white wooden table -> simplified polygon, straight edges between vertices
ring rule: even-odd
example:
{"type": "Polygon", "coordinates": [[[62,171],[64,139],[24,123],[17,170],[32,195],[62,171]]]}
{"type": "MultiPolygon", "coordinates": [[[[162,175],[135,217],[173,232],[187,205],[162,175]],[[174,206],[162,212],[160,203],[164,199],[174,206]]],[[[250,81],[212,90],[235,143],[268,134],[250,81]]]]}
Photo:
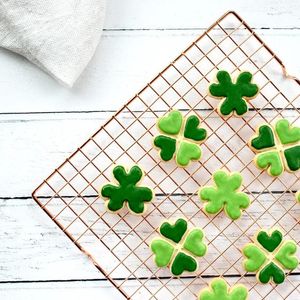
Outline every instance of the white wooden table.
{"type": "Polygon", "coordinates": [[[88,260],[68,239],[37,206],[30,196],[33,189],[60,163],[116,110],[168,63],[218,17],[228,10],[236,10],[246,20],[285,63],[289,73],[300,77],[299,47],[300,43],[300,0],[285,0],[243,1],[155,0],[108,0],[105,27],[102,40],[95,56],[72,90],[67,89],[58,85],[54,80],[24,59],[5,50],[0,50],[0,155],[1,159],[0,190],[0,299],[91,299],[119,299],[119,295],[88,260]]]}

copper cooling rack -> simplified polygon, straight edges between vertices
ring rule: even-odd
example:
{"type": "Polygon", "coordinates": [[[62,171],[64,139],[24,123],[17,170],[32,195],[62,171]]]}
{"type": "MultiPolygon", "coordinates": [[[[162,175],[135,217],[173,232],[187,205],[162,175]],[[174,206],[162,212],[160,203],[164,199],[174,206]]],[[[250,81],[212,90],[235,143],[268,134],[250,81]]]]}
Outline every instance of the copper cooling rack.
{"type": "Polygon", "coordinates": [[[270,284],[264,285],[258,284],[254,275],[246,273],[242,267],[242,257],[240,249],[247,243],[259,228],[282,227],[286,236],[300,243],[300,207],[294,199],[294,193],[300,189],[299,173],[294,174],[286,173],[278,178],[271,178],[266,173],[257,169],[253,163],[254,154],[247,145],[257,126],[264,122],[270,122],[279,117],[284,117],[299,125],[299,110],[300,104],[299,89],[300,81],[287,76],[282,62],[235,12],[228,12],[215,23],[108,121],[44,181],[33,193],[33,197],[41,207],[81,251],[88,255],[95,265],[120,292],[126,299],[197,299],[198,292],[214,277],[223,276],[230,284],[243,283],[249,288],[250,299],[300,299],[300,267],[290,273],[284,283],[278,286],[270,284]],[[199,261],[199,273],[173,278],[167,269],[160,269],[155,266],[149,247],[150,240],[157,235],[157,230],[162,220],[183,216],[195,226],[201,226],[205,232],[208,245],[208,254],[199,261]],[[157,119],[173,108],[179,109],[184,115],[192,112],[199,115],[210,136],[202,146],[203,154],[201,161],[193,163],[185,169],[177,167],[174,162],[162,162],[152,144],[153,137],[157,132],[155,125],[157,119]],[[154,189],[157,198],[149,205],[147,216],[134,216],[125,210],[119,214],[111,214],[105,211],[103,200],[97,196],[99,187],[111,180],[111,172],[115,164],[140,165],[145,171],[144,184],[154,189]],[[241,172],[244,178],[244,191],[249,194],[252,203],[239,220],[234,222],[225,217],[223,212],[211,217],[206,216],[197,195],[198,186],[211,184],[211,173],[220,168],[241,172]],[[219,69],[225,69],[235,75],[243,69],[254,73],[254,79],[261,87],[260,95],[250,103],[250,111],[242,118],[222,118],[215,112],[218,102],[207,95],[207,87],[219,69]]]}

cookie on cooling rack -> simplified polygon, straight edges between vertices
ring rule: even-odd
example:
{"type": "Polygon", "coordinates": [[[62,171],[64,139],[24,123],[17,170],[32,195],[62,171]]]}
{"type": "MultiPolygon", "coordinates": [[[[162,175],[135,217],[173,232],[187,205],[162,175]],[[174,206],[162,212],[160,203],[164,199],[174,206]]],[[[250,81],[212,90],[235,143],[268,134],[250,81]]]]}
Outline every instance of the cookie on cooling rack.
{"type": "Polygon", "coordinates": [[[298,258],[296,257],[297,245],[293,240],[283,240],[283,233],[278,229],[272,229],[268,231],[260,230],[255,237],[253,243],[250,243],[243,247],[242,252],[245,257],[243,263],[244,269],[248,272],[256,272],[256,275],[258,282],[265,284],[272,281],[276,284],[280,284],[283,283],[286,277],[285,270],[291,271],[295,269],[299,264],[298,258]]]}
{"type": "Polygon", "coordinates": [[[227,71],[221,70],[217,72],[216,79],[216,83],[210,84],[209,89],[209,95],[220,100],[221,101],[217,109],[218,113],[224,117],[228,117],[233,114],[239,117],[241,117],[248,112],[248,106],[247,101],[251,100],[257,96],[259,92],[259,88],[256,84],[252,83],[252,79],[253,75],[249,72],[241,72],[238,76],[234,83],[230,75],[227,71]]]}
{"type": "Polygon", "coordinates": [[[161,134],[155,137],[153,142],[155,147],[159,150],[160,158],[164,161],[169,161],[175,158],[176,164],[180,167],[185,167],[189,165],[191,161],[196,161],[200,159],[202,154],[200,144],[206,140],[207,136],[207,132],[200,124],[200,118],[196,115],[192,115],[184,118],[181,112],[177,110],[172,110],[166,115],[158,119],[157,123],[157,127],[161,134]]]}
{"type": "Polygon", "coordinates": [[[300,203],[300,191],[298,191],[295,196],[296,200],[296,202],[300,203]]]}
{"type": "Polygon", "coordinates": [[[231,287],[228,285],[226,281],[222,278],[216,278],[211,281],[208,288],[205,288],[200,291],[198,299],[201,300],[212,300],[216,299],[221,300],[230,299],[235,300],[233,299],[240,300],[247,300],[248,298],[248,290],[245,286],[241,284],[237,284],[231,287]]]}
{"type": "Polygon", "coordinates": [[[201,200],[205,202],[204,211],[209,214],[216,214],[220,212],[223,208],[227,216],[233,220],[238,219],[241,215],[243,210],[247,208],[250,204],[250,200],[247,194],[240,191],[243,179],[240,173],[236,172],[230,173],[222,170],[218,170],[213,174],[214,186],[204,187],[200,187],[198,194],[201,200]]]}
{"type": "Polygon", "coordinates": [[[112,183],[107,184],[102,187],[100,191],[100,195],[105,199],[105,204],[106,208],[109,212],[116,213],[122,209],[126,203],[128,208],[131,213],[139,215],[145,213],[146,209],[145,203],[152,201],[154,193],[149,187],[139,186],[138,184],[142,179],[144,175],[143,171],[140,167],[136,165],[132,167],[128,171],[124,166],[118,165],[113,168],[113,174],[116,184],[112,183]]]}
{"type": "Polygon", "coordinates": [[[249,143],[250,147],[256,154],[254,161],[256,165],[259,169],[266,170],[270,176],[280,176],[285,171],[294,172],[300,169],[300,127],[290,125],[288,120],[283,118],[276,121],[274,125],[266,124],[260,125],[256,131],[256,135],[252,137],[249,143]]]}
{"type": "Polygon", "coordinates": [[[165,267],[169,266],[171,273],[175,276],[179,276],[183,274],[183,272],[196,272],[198,268],[197,258],[205,255],[207,250],[206,244],[204,241],[204,234],[201,228],[193,227],[195,228],[188,228],[188,223],[184,218],[180,218],[173,222],[166,221],[160,226],[159,231],[161,236],[153,239],[150,245],[150,248],[154,255],[154,261],[157,267],[165,267]]]}

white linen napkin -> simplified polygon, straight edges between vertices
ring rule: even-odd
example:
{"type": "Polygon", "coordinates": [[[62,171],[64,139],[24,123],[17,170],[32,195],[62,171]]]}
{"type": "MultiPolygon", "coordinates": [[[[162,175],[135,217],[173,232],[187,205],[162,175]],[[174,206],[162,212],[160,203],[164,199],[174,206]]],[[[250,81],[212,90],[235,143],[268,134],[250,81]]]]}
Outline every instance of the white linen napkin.
{"type": "Polygon", "coordinates": [[[105,4],[105,0],[0,0],[0,46],[22,55],[37,65],[63,84],[68,86],[72,86],[92,57],[100,40],[104,18],[105,4]]]}

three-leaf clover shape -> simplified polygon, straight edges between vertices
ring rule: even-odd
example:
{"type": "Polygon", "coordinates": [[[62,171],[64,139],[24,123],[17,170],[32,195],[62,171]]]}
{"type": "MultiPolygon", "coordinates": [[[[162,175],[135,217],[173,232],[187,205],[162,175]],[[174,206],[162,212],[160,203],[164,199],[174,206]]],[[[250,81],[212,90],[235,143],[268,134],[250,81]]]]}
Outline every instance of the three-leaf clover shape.
{"type": "Polygon", "coordinates": [[[117,165],[113,170],[114,177],[118,183],[117,185],[109,183],[103,186],[101,190],[101,196],[109,200],[105,202],[107,210],[111,212],[116,212],[123,208],[124,204],[127,203],[128,209],[133,213],[137,214],[141,214],[145,212],[145,202],[150,202],[153,197],[153,192],[150,188],[137,185],[143,176],[143,172],[141,168],[136,165],[131,168],[128,173],[122,165],[117,165]]]}
{"type": "Polygon", "coordinates": [[[213,179],[215,183],[215,186],[204,187],[200,188],[199,193],[198,193],[201,200],[207,202],[204,207],[204,210],[209,214],[216,214],[224,208],[225,212],[229,218],[233,220],[238,219],[241,215],[241,211],[247,208],[250,204],[250,200],[247,194],[238,191],[242,184],[243,179],[240,173],[236,172],[228,173],[222,170],[217,170],[213,175],[213,179]]]}
{"type": "Polygon", "coordinates": [[[290,172],[296,172],[300,167],[300,127],[292,127],[287,119],[279,119],[275,124],[274,128],[268,124],[261,125],[258,129],[257,136],[250,141],[251,148],[257,153],[254,160],[258,168],[263,169],[267,169],[268,174],[272,176],[279,176],[286,170],[290,172]]]}
{"type": "Polygon", "coordinates": [[[159,230],[162,237],[153,239],[150,245],[151,251],[155,254],[154,258],[155,264],[159,267],[163,267],[170,266],[171,273],[175,276],[180,276],[184,271],[193,272],[198,269],[198,263],[196,259],[197,257],[201,257],[205,255],[207,248],[206,244],[203,242],[204,234],[200,228],[193,228],[189,230],[187,222],[185,219],[180,218],[173,224],[165,222],[161,225],[159,230]]]}
{"type": "Polygon", "coordinates": [[[209,86],[209,91],[210,95],[217,98],[223,99],[218,108],[219,113],[224,116],[228,116],[234,113],[238,116],[242,116],[248,111],[248,107],[247,100],[249,100],[257,95],[259,90],[258,85],[251,83],[252,78],[252,74],[249,72],[241,72],[237,78],[235,83],[233,83],[230,74],[226,71],[220,70],[217,74],[218,83],[214,83],[209,86]]]}
{"type": "Polygon", "coordinates": [[[207,136],[207,133],[205,129],[200,127],[200,120],[198,116],[192,115],[187,118],[185,122],[181,112],[173,110],[165,116],[158,119],[157,125],[159,130],[162,134],[155,137],[154,142],[155,146],[160,149],[160,156],[162,160],[167,161],[171,160],[175,155],[176,162],[179,166],[184,167],[188,165],[191,160],[199,160],[201,157],[201,149],[199,144],[203,143],[207,136]]]}
{"type": "Polygon", "coordinates": [[[297,250],[297,244],[291,240],[283,241],[283,233],[279,230],[273,230],[268,233],[268,232],[262,230],[258,232],[254,242],[248,244],[242,249],[243,254],[246,258],[243,263],[244,267],[247,272],[257,272],[257,278],[261,283],[266,284],[272,279],[275,284],[279,284],[285,281],[285,274],[284,269],[291,270],[295,269],[298,266],[299,262],[295,254],[297,250]]]}
{"type": "Polygon", "coordinates": [[[200,291],[199,298],[197,299],[202,300],[246,300],[248,297],[248,291],[246,287],[244,285],[240,284],[234,285],[233,287],[229,287],[225,280],[221,278],[217,278],[213,280],[212,280],[210,284],[209,283],[209,288],[206,288],[200,291]]]}

